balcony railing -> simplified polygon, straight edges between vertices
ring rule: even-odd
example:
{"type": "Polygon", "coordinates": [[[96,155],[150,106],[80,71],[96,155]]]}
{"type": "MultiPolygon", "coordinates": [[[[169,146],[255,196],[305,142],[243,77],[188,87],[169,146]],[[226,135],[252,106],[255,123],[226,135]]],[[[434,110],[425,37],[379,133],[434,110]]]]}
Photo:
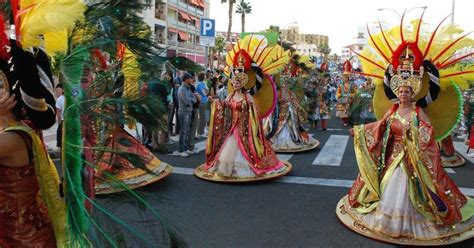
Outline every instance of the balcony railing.
{"type": "Polygon", "coordinates": [[[179,7],[182,8],[187,8],[188,5],[187,4],[180,1],[179,2],[179,7]]]}
{"type": "Polygon", "coordinates": [[[186,28],[187,28],[187,24],[182,22],[178,22],[179,27],[186,28]]]}
{"type": "Polygon", "coordinates": [[[177,26],[177,20],[169,18],[168,20],[168,24],[175,26],[177,26]]]}

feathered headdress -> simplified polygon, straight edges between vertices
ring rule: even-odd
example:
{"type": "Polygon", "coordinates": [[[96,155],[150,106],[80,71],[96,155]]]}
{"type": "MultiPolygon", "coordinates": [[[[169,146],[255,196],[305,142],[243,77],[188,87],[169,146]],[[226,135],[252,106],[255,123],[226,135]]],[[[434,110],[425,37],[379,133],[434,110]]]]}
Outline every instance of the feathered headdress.
{"type": "MultiPolygon", "coordinates": [[[[238,41],[236,45],[228,53],[226,57],[226,67],[224,71],[227,76],[231,76],[230,68],[242,67],[244,71],[248,76],[248,82],[245,87],[254,97],[255,101],[258,106],[260,117],[264,118],[272,112],[276,104],[277,97],[275,84],[270,76],[279,73],[289,61],[289,53],[277,45],[273,46],[269,46],[267,39],[263,36],[249,35],[238,41]]],[[[229,91],[233,90],[230,84],[229,91]]]]}
{"type": "Polygon", "coordinates": [[[422,80],[419,92],[414,98],[419,106],[423,107],[436,131],[436,139],[439,140],[447,136],[458,121],[461,114],[462,102],[459,92],[459,88],[464,89],[468,88],[468,82],[474,80],[474,68],[472,63],[466,64],[462,61],[473,56],[472,49],[474,42],[464,34],[456,25],[441,26],[445,19],[431,33],[422,30],[424,11],[420,19],[410,22],[411,28],[404,27],[404,14],[399,25],[386,32],[379,22],[380,34],[373,35],[367,27],[370,39],[368,43],[372,46],[366,48],[362,53],[353,52],[360,56],[363,72],[353,72],[374,78],[377,86],[374,97],[375,114],[378,118],[382,117],[396,99],[396,93],[397,85],[414,83],[420,76],[422,80]],[[439,111],[447,108],[451,109],[448,111],[439,111]]]}

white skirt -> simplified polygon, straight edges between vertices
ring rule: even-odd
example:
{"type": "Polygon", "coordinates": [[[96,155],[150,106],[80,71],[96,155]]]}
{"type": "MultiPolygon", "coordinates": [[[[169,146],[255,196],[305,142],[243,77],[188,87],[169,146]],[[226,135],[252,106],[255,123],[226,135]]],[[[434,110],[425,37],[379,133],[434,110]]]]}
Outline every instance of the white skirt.
{"type": "Polygon", "coordinates": [[[433,221],[422,216],[413,206],[409,198],[408,187],[408,178],[406,174],[400,166],[398,166],[387,184],[378,206],[374,211],[367,214],[357,214],[361,221],[365,222],[365,226],[371,230],[393,237],[411,237],[420,240],[428,240],[435,239],[456,233],[468,230],[474,223],[474,218],[462,223],[458,223],[454,224],[455,228],[451,226],[438,225],[433,221]]]}
{"type": "Polygon", "coordinates": [[[219,155],[218,161],[216,163],[213,167],[209,168],[209,172],[215,173],[216,172],[222,176],[231,177],[237,177],[242,178],[249,177],[255,177],[256,175],[253,171],[250,165],[243,155],[238,144],[234,134],[231,134],[226,140],[219,155]]]}

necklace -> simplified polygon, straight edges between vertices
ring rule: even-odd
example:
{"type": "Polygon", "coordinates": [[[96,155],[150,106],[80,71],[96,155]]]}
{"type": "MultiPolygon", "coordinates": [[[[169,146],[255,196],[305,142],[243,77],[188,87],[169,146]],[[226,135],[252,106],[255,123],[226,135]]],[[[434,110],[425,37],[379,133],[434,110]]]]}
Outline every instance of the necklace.
{"type": "Polygon", "coordinates": [[[14,126],[20,125],[20,122],[15,120],[12,120],[5,116],[2,116],[4,117],[0,119],[0,130],[3,130],[9,127],[14,126]]]}

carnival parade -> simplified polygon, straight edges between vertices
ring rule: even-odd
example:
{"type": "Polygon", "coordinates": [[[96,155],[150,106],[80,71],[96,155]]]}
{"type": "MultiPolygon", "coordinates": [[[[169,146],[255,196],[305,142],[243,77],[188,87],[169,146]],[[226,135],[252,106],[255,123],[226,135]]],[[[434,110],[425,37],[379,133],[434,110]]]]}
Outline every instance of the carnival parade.
{"type": "Polygon", "coordinates": [[[323,2],[297,0],[287,3],[264,0],[154,0],[150,1],[98,0],[0,0],[0,248],[111,247],[391,247],[420,246],[474,247],[474,44],[471,12],[474,4],[468,0],[429,2],[421,0],[390,2],[368,0],[323,2]]]}

